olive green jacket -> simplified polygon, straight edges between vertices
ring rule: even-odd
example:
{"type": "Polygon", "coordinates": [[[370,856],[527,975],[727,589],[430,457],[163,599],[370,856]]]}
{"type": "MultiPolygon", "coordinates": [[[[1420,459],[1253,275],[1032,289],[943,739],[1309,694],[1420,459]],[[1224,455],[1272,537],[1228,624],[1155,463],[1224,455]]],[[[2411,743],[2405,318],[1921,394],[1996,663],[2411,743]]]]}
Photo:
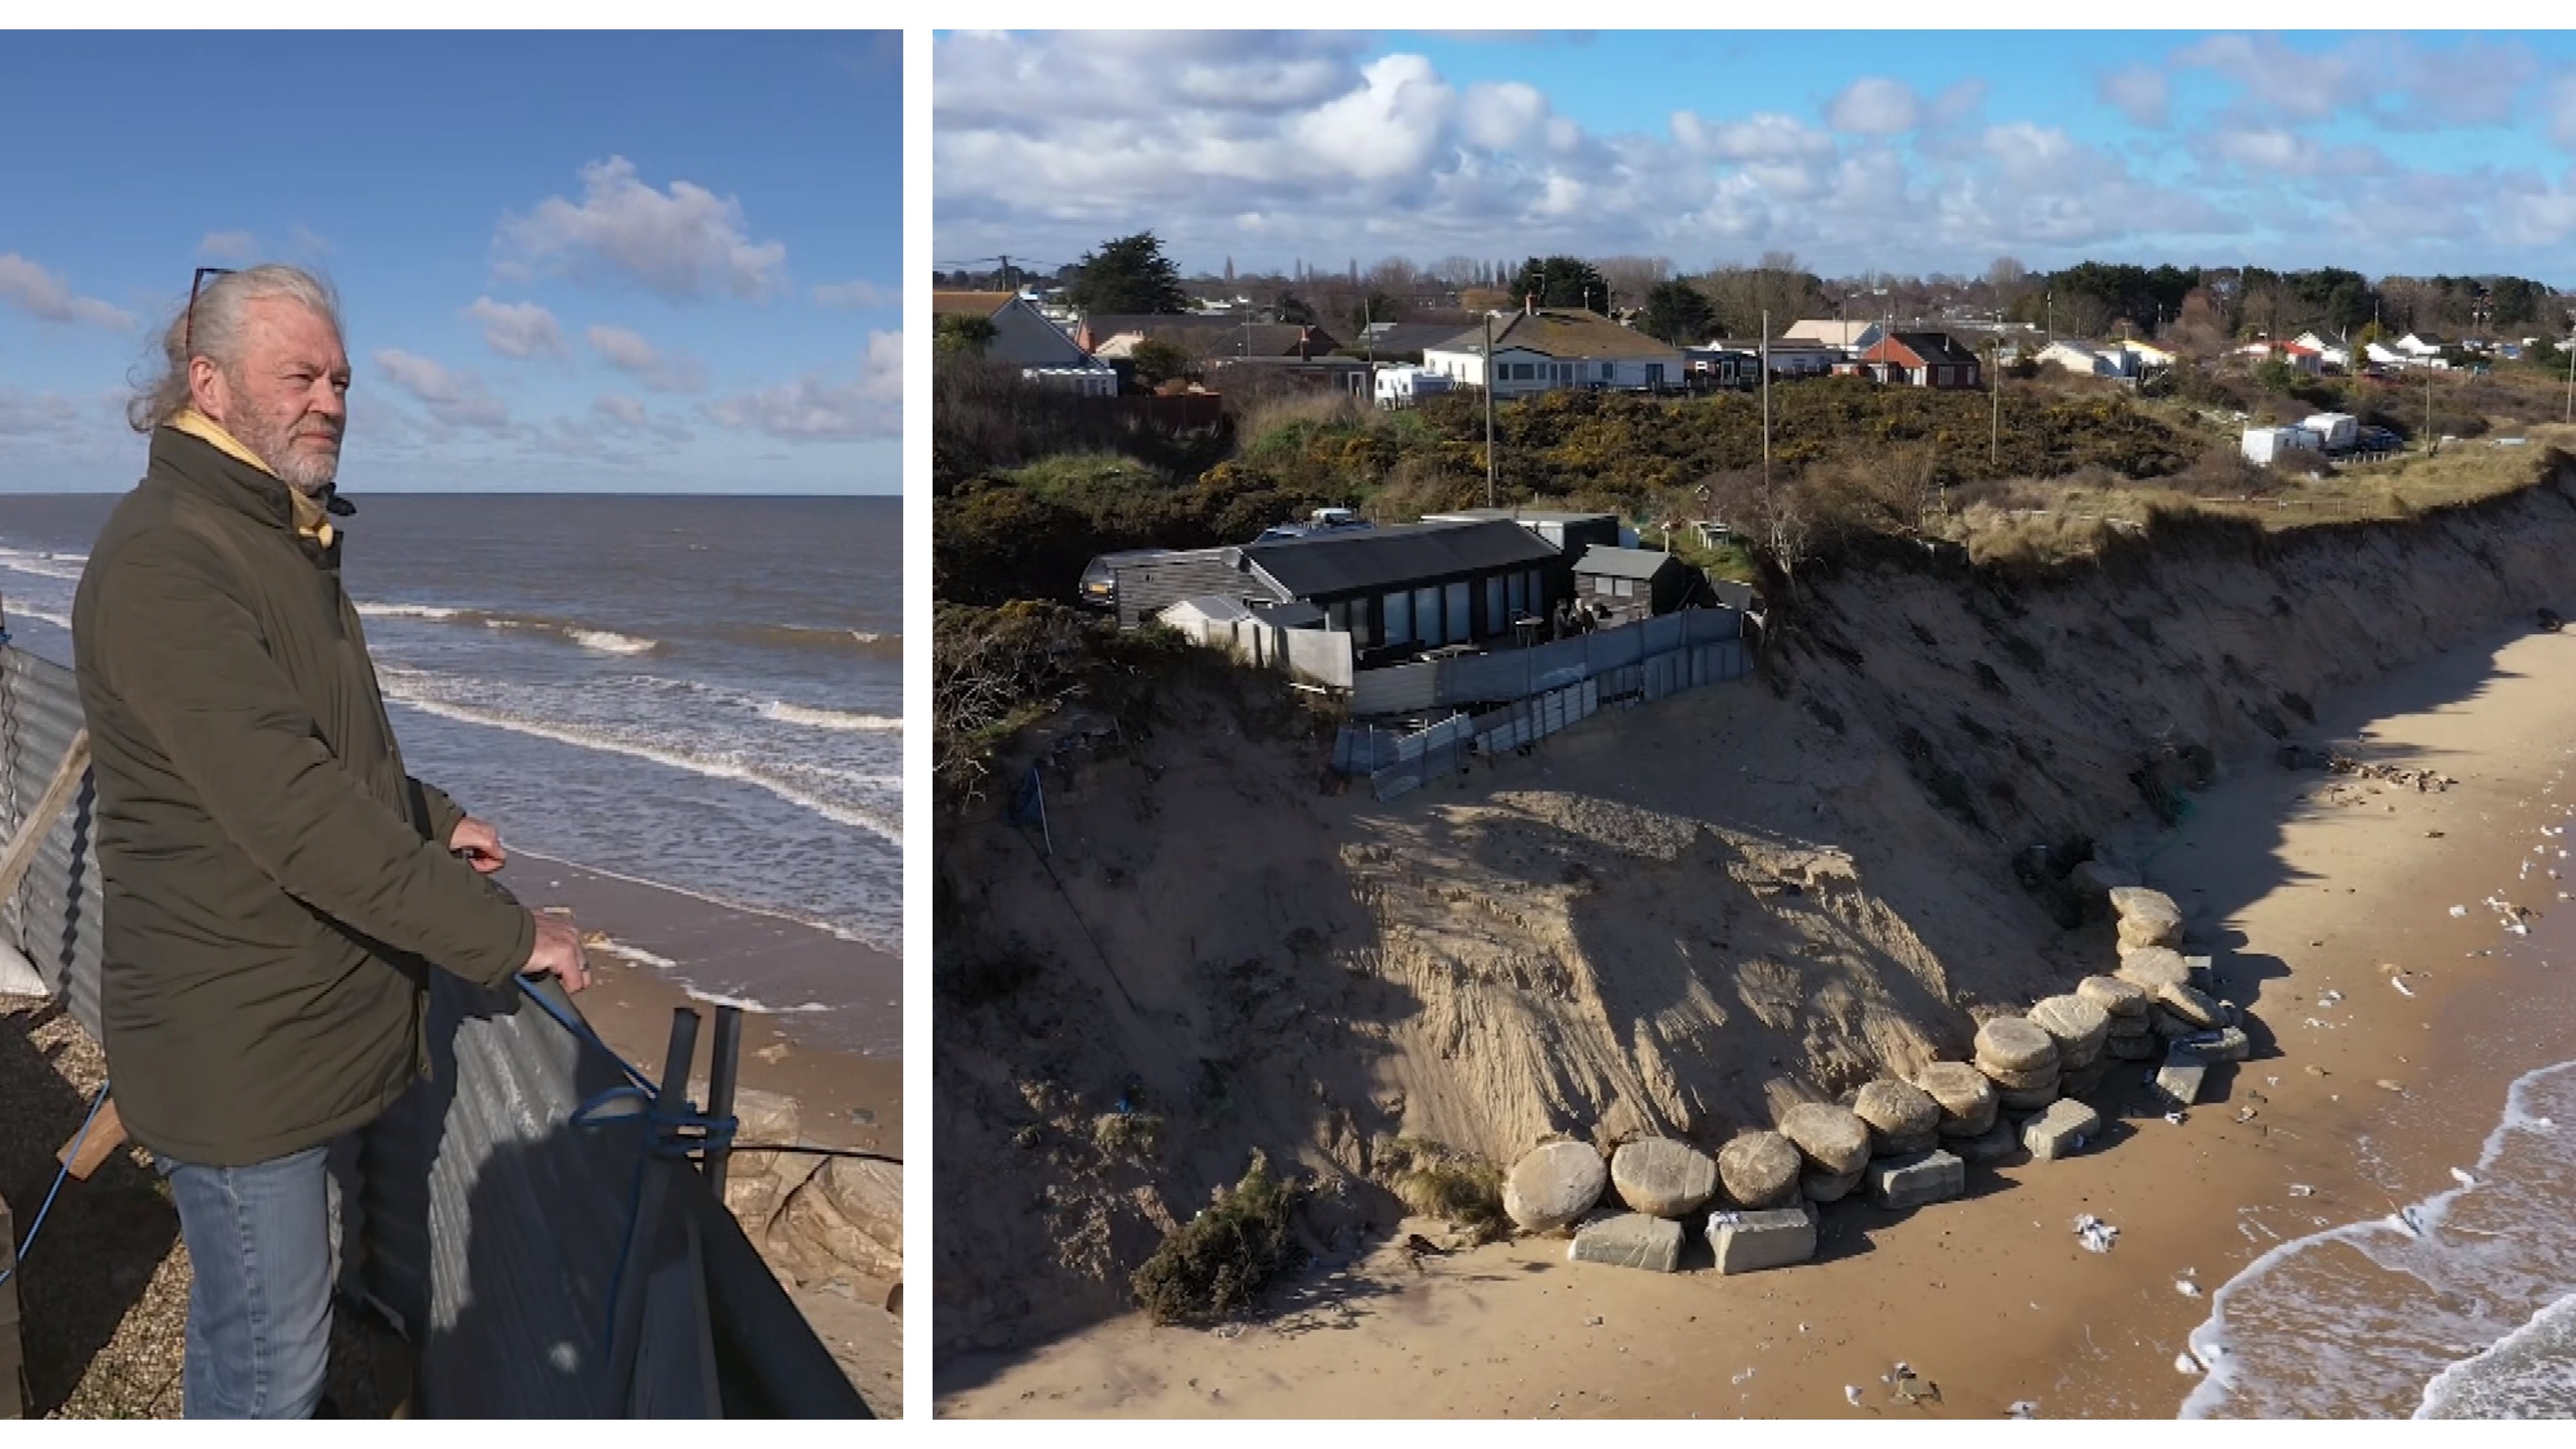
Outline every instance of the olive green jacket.
{"type": "Polygon", "coordinates": [[[421,1028],[429,964],[486,985],[503,985],[533,949],[534,917],[444,848],[463,812],[441,793],[407,776],[339,564],[340,545],[297,536],[286,483],[204,441],[165,426],[153,435],[147,476],[118,506],[91,552],[72,615],[78,684],[92,739],[97,851],[104,879],[103,1043],[123,1122],[143,1145],[190,1164],[244,1166],[312,1147],[374,1119],[428,1068],[421,1028]]]}

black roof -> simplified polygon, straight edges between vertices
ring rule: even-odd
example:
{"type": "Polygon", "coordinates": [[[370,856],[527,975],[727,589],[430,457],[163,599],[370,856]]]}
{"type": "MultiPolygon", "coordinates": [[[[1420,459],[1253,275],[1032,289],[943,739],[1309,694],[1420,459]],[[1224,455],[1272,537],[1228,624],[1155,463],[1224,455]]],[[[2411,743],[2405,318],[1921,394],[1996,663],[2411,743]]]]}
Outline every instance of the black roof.
{"type": "Polygon", "coordinates": [[[1366,531],[1354,530],[1242,548],[1243,559],[1296,597],[1308,599],[1373,591],[1473,573],[1558,562],[1561,556],[1555,548],[1526,529],[1509,522],[1394,525],[1366,531]]]}
{"type": "Polygon", "coordinates": [[[1929,364],[1946,365],[1974,364],[1978,360],[1975,354],[1962,346],[1947,333],[1935,331],[1899,331],[1893,335],[1893,340],[1914,351],[1929,364]]]}

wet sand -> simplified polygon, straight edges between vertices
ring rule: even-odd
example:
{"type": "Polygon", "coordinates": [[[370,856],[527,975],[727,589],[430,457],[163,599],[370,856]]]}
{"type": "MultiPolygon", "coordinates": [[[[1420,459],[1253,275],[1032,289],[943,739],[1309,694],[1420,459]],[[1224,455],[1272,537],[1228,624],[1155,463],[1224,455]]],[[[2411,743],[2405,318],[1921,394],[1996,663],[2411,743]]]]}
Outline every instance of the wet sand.
{"type": "MultiPolygon", "coordinates": [[[[883,952],[794,921],[714,905],[676,892],[521,852],[501,878],[534,907],[567,907],[587,937],[603,932],[620,944],[676,963],[693,974],[711,965],[726,975],[750,975],[771,986],[776,999],[799,1003],[817,995],[850,1000],[852,982],[899,981],[900,964],[883,952]]],[[[803,1136],[812,1144],[902,1155],[901,1058],[866,1055],[840,1048],[836,1032],[807,1012],[744,1012],[740,1085],[797,1099],[803,1136]]],[[[692,1007],[702,1017],[690,1090],[702,1103],[717,1011],[660,969],[595,947],[587,952],[595,983],[575,1003],[606,1042],[647,1075],[659,1075],[675,1008],[692,1007]]],[[[900,1006],[847,1006],[846,1011],[881,1011],[899,1023],[900,1006]]]]}
{"type": "MultiPolygon", "coordinates": [[[[2196,1382],[2175,1364],[2219,1285],[2278,1240],[2388,1211],[2449,1184],[2448,1169],[2473,1161],[2515,1075],[2576,1054],[2576,983],[2543,961],[2576,945],[2553,879],[2515,876],[2545,826],[2562,822],[2571,787],[2552,784],[2576,745],[2576,638],[2500,630],[2330,702],[2308,737],[2364,759],[2438,770],[2460,782],[2441,794],[2242,760],[2178,830],[2129,842],[2152,884],[2175,895],[2227,998],[2247,1008],[2255,1059],[2213,1072],[2202,1102],[2177,1126],[2148,1104],[2140,1070],[2114,1074],[2094,1101],[2118,1112],[2101,1143],[2074,1159],[1971,1171],[1969,1198],[1895,1215],[1850,1202],[1827,1209],[1819,1262],[1735,1279],[1715,1277],[1699,1244],[1674,1277],[1565,1262],[1562,1240],[1524,1240],[1428,1260],[1420,1274],[1389,1249],[1305,1274],[1260,1321],[1222,1329],[1156,1329],[1129,1315],[1018,1354],[965,1356],[939,1366],[938,1412],[965,1415],[1996,1417],[2025,1401],[2041,1416],[2170,1417],[2196,1382]],[[1899,1405],[1883,1378],[1900,1359],[1941,1388],[1939,1403],[1899,1405]],[[2495,893],[2544,913],[2527,942],[2508,937],[2482,901],[2495,893]],[[2071,1224],[2089,1212],[2121,1229],[2108,1255],[2082,1250],[2071,1224]],[[2401,968],[2412,998],[2390,986],[2383,964],[2401,968]]],[[[2113,965],[2108,927],[2089,927],[2087,959],[2113,965]]],[[[2408,1412],[2421,1385],[2398,1385],[2389,1412],[2408,1412]]]]}

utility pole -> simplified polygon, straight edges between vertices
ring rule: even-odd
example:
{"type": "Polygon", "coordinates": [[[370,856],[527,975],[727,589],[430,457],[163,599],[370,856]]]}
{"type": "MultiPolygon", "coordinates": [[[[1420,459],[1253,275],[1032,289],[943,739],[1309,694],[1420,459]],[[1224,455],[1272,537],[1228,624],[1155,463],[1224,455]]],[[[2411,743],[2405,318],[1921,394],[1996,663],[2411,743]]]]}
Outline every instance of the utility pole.
{"type": "Polygon", "coordinates": [[[1484,405],[1487,461],[1488,508],[1497,507],[1497,473],[1495,443],[1495,411],[1494,388],[1497,378],[1497,369],[1493,354],[1492,312],[1488,311],[1484,319],[1484,356],[1483,363],[1485,387],[1484,405]]]}
{"type": "Polygon", "coordinates": [[[2433,378],[2429,367],[2426,371],[2426,402],[2425,423],[2426,452],[2429,457],[2436,452],[2438,444],[2433,431],[2433,378]]]}
{"type": "Polygon", "coordinates": [[[2569,356],[2569,374],[2566,409],[2564,420],[2569,423],[2576,423],[2576,338],[2571,338],[2571,342],[2567,349],[2569,356]]]}
{"type": "Polygon", "coordinates": [[[2000,410],[2000,362],[2001,338],[1999,333],[1989,348],[1989,388],[1991,397],[1992,413],[1990,437],[1990,465],[1999,468],[2000,410]]]}
{"type": "Polygon", "coordinates": [[[1767,309],[1761,313],[1762,336],[1760,346],[1763,478],[1767,498],[1771,482],[1771,407],[1770,398],[1771,370],[1769,364],[1769,315],[1767,309]]]}

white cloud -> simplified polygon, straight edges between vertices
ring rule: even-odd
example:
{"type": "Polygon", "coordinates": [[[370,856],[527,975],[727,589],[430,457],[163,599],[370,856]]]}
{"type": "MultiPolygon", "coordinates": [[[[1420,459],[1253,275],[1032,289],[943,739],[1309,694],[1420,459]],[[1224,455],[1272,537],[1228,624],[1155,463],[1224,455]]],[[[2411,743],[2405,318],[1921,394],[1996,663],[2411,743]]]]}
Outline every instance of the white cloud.
{"type": "Polygon", "coordinates": [[[1206,112],[1231,118],[1300,113],[1345,92],[1352,86],[1367,37],[1323,31],[1076,31],[1042,35],[961,32],[939,41],[934,126],[1017,123],[1036,96],[1081,97],[1081,109],[1097,118],[1146,119],[1179,111],[1206,112]]]}
{"type": "Polygon", "coordinates": [[[902,349],[900,332],[874,332],[854,377],[817,373],[780,386],[702,404],[702,414],[720,427],[738,431],[756,432],[785,441],[843,441],[900,436],[901,420],[902,349]]]}
{"type": "Polygon", "coordinates": [[[703,390],[706,384],[704,364],[682,354],[665,354],[633,330],[594,324],[585,334],[594,351],[613,368],[638,378],[649,390],[670,393],[691,393],[703,390]]]}
{"type": "Polygon", "coordinates": [[[1920,118],[1921,102],[1911,87],[1887,78],[1869,77],[1852,82],[1828,104],[1825,115],[1829,125],[1838,131],[1871,136],[1894,136],[1912,129],[1920,118]]]}
{"type": "Polygon", "coordinates": [[[219,262],[249,262],[257,255],[257,243],[254,234],[242,230],[207,233],[199,244],[198,252],[200,256],[219,262]]]}
{"type": "Polygon", "coordinates": [[[127,329],[138,325],[136,316],[107,302],[74,294],[65,282],[41,266],[15,253],[0,254],[0,302],[8,303],[41,321],[96,326],[117,330],[127,329]]]}
{"type": "Polygon", "coordinates": [[[2132,122],[2143,127],[2161,129],[2170,123],[2171,83],[2165,73],[2151,66],[2140,65],[2102,76],[2097,87],[2100,97],[2120,111],[2132,122]]]}
{"type": "Polygon", "coordinates": [[[668,299],[683,300],[714,295],[761,301],[786,287],[784,243],[751,239],[740,202],[678,179],[664,193],[640,180],[635,165],[620,155],[582,168],[583,195],[579,202],[550,196],[526,216],[505,216],[494,245],[500,261],[540,271],[558,269],[580,277],[622,277],[668,299]]]}
{"type": "Polygon", "coordinates": [[[845,282],[818,285],[812,289],[812,300],[820,306],[857,310],[869,310],[895,305],[901,298],[896,289],[881,286],[862,279],[845,282]]]}
{"type": "Polygon", "coordinates": [[[2552,140],[2561,147],[2576,152],[2576,69],[2560,74],[2552,86],[2548,103],[2552,140]]]}
{"type": "Polygon", "coordinates": [[[497,431],[508,429],[510,419],[506,405],[492,394],[480,378],[467,370],[449,368],[432,360],[395,349],[379,349],[374,355],[375,364],[397,388],[422,404],[436,422],[452,428],[497,431]]]}
{"type": "Polygon", "coordinates": [[[687,425],[674,418],[653,412],[640,400],[620,394],[605,394],[593,400],[588,419],[590,427],[607,434],[643,438],[669,443],[690,441],[696,435],[687,425]]]}
{"type": "Polygon", "coordinates": [[[1674,137],[1683,150],[1696,155],[1744,162],[1812,160],[1832,154],[1835,144],[1830,136],[1786,115],[1761,113],[1736,121],[1708,121],[1687,110],[1676,112],[1670,120],[1674,137]]]}
{"type": "Polygon", "coordinates": [[[484,324],[484,341],[496,354],[516,359],[565,356],[567,347],[555,315],[541,305],[532,303],[506,304],[481,296],[467,310],[466,315],[484,324]]]}

